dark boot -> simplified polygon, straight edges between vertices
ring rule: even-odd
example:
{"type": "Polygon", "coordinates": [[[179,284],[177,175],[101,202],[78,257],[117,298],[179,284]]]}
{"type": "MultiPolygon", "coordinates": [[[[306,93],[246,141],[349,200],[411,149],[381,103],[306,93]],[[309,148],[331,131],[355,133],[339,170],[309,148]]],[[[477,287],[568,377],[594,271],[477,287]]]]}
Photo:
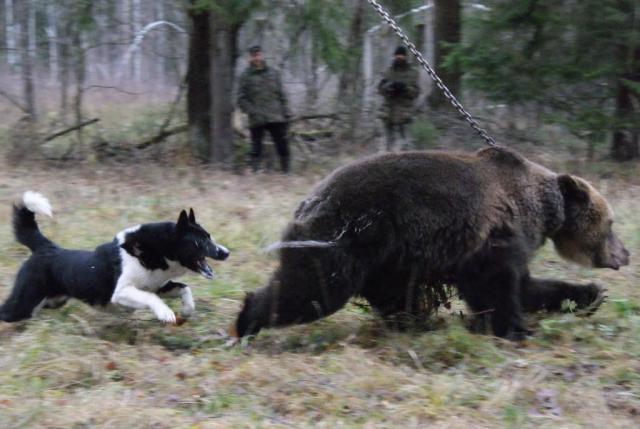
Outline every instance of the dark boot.
{"type": "Polygon", "coordinates": [[[251,157],[250,162],[251,168],[253,172],[253,173],[257,173],[260,170],[261,166],[261,159],[257,157],[251,157]]]}
{"type": "Polygon", "coordinates": [[[288,157],[281,157],[280,159],[281,169],[284,174],[288,174],[290,170],[290,158],[288,157]]]}

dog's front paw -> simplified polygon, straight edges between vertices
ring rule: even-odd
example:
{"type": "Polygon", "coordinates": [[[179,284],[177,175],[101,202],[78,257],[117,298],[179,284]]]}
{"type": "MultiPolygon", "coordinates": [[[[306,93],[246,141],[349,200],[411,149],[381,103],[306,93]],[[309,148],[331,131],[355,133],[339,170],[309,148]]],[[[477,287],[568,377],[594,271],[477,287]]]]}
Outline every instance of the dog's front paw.
{"type": "Polygon", "coordinates": [[[181,311],[181,316],[186,319],[190,318],[195,312],[195,304],[192,299],[191,302],[184,303],[182,308],[181,311]]]}
{"type": "Polygon", "coordinates": [[[182,298],[182,305],[181,316],[186,319],[190,317],[194,314],[195,310],[195,303],[190,289],[187,287],[183,289],[182,298]]]}
{"type": "Polygon", "coordinates": [[[165,323],[171,324],[175,324],[177,323],[177,319],[175,314],[169,307],[165,307],[159,309],[155,312],[157,319],[165,323]]]}

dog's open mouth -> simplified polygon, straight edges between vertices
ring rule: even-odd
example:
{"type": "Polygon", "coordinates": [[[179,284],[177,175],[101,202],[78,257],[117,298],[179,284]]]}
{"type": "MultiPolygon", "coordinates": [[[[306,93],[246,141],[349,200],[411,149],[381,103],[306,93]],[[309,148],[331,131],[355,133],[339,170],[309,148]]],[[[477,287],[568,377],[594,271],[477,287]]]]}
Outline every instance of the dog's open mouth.
{"type": "Polygon", "coordinates": [[[201,275],[208,279],[213,279],[214,275],[214,271],[211,268],[207,263],[205,259],[204,258],[198,261],[197,260],[197,265],[198,271],[201,275]]]}

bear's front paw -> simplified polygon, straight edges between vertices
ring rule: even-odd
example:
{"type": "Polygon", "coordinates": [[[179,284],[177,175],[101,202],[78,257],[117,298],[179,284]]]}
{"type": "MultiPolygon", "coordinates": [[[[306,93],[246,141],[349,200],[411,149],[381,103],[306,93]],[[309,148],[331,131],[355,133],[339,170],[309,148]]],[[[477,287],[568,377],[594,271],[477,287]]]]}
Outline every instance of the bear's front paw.
{"type": "Polygon", "coordinates": [[[533,335],[532,331],[525,328],[520,327],[518,328],[514,328],[510,329],[505,338],[511,341],[520,342],[525,341],[529,337],[533,335]]]}
{"type": "Polygon", "coordinates": [[[471,332],[477,334],[492,334],[491,325],[491,315],[488,313],[481,313],[479,314],[475,314],[470,317],[467,322],[467,329],[471,332]]]}
{"type": "Polygon", "coordinates": [[[577,300],[578,310],[575,315],[587,317],[594,314],[608,297],[606,288],[596,283],[591,283],[584,286],[584,292],[577,300]]]}

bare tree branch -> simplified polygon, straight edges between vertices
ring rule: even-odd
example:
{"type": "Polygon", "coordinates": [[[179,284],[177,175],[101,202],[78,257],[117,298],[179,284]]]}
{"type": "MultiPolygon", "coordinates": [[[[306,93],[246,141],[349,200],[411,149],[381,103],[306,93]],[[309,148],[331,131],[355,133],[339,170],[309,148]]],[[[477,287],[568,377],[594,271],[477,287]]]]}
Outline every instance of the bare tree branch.
{"type": "Polygon", "coordinates": [[[135,145],[136,149],[143,149],[147,147],[160,142],[164,140],[168,137],[172,135],[184,132],[188,130],[187,124],[182,124],[169,129],[165,130],[158,134],[135,145]]]}
{"type": "Polygon", "coordinates": [[[85,91],[92,89],[106,89],[113,90],[129,95],[136,96],[141,95],[141,93],[131,92],[114,86],[96,85],[92,85],[85,87],[84,90],[85,91]]]}
{"type": "Polygon", "coordinates": [[[1,89],[0,90],[0,96],[2,96],[5,98],[12,104],[23,112],[28,113],[27,109],[20,103],[15,99],[15,97],[5,91],[1,89]]]}
{"type": "Polygon", "coordinates": [[[97,118],[92,118],[94,119],[87,120],[73,126],[60,131],[54,133],[44,138],[42,142],[47,142],[56,138],[74,131],[97,122],[101,119],[97,118]]]}
{"type": "Polygon", "coordinates": [[[147,33],[156,28],[162,26],[168,26],[179,32],[183,34],[188,34],[188,32],[181,27],[171,22],[162,20],[154,22],[148,24],[138,31],[135,36],[133,41],[127,50],[122,60],[121,65],[119,69],[116,73],[116,79],[119,79],[122,75],[125,65],[128,64],[134,52],[139,49],[139,47],[147,33]]]}

